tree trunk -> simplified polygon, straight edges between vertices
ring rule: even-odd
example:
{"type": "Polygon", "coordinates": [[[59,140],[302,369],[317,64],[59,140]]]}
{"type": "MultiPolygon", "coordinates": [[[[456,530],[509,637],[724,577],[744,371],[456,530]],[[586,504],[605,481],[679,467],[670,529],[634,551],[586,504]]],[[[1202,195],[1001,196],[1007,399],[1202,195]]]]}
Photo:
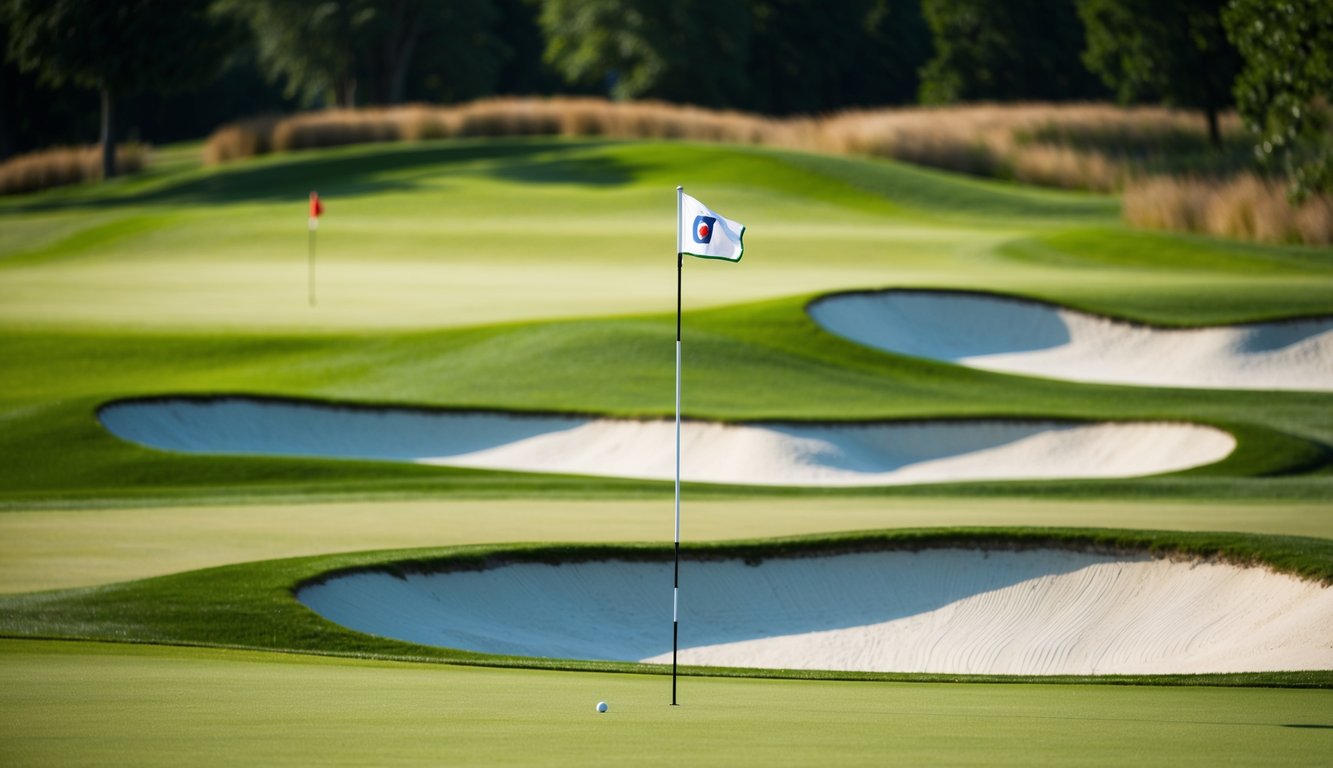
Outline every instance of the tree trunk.
{"type": "Polygon", "coordinates": [[[1222,143],[1219,124],[1219,111],[1216,106],[1209,105],[1206,110],[1210,142],[1213,148],[1218,149],[1222,148],[1222,143]]]}
{"type": "Polygon", "coordinates": [[[101,130],[100,139],[102,151],[102,157],[103,179],[109,179],[116,175],[114,125],[114,98],[108,86],[101,89],[101,130]]]}

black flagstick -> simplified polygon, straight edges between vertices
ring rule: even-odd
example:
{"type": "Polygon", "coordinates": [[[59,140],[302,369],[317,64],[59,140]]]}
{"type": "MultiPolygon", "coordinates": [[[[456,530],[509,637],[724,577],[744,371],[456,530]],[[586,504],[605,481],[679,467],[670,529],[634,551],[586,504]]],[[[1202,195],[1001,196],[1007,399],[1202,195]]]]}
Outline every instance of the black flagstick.
{"type": "Polygon", "coordinates": [[[678,604],[680,556],[680,469],[681,443],[680,439],[681,421],[681,305],[683,262],[683,249],[681,239],[681,222],[683,187],[677,186],[677,252],[678,264],[676,334],[676,394],[675,499],[674,552],[673,607],[672,697],[672,706],[676,706],[678,634],[678,604]]]}

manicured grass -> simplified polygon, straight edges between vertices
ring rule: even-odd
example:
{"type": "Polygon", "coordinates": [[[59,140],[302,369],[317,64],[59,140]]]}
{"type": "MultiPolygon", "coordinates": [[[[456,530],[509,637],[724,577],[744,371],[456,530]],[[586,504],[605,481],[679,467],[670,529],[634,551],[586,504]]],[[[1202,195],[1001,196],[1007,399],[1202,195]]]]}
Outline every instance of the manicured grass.
{"type": "Polygon", "coordinates": [[[1315,765],[1325,760],[1333,724],[1333,690],[948,685],[688,678],[681,680],[678,707],[670,707],[669,681],[662,677],[529,671],[370,662],[241,652],[0,640],[0,746],[7,766],[96,764],[171,765],[449,764],[522,765],[777,765],[1125,765],[1315,765]],[[604,716],[593,711],[599,699],[612,707],[604,716]]]}
{"type": "MultiPolygon", "coordinates": [[[[25,633],[391,655],[426,655],[419,647],[379,646],[317,621],[290,599],[290,585],[323,569],[365,564],[385,555],[326,554],[397,547],[670,540],[669,484],[445,470],[380,463],[175,456],[121,443],[97,426],[95,408],[111,399],[174,393],[233,393],[439,407],[483,407],[661,416],[671,413],[674,279],[672,188],[677,184],[750,227],[742,265],[689,261],[685,273],[686,414],[710,418],[832,420],[976,416],[1182,419],[1215,423],[1238,434],[1242,448],[1223,464],[1173,476],[1098,482],[1002,483],[843,492],[686,487],[686,542],[914,526],[1087,526],[1219,530],[1321,537],[1294,558],[1323,573],[1333,532],[1333,394],[1172,391],[1070,384],[1002,376],[878,353],[823,335],[803,313],[804,302],[822,291],[900,286],[1003,290],[1148,322],[1185,325],[1333,313],[1333,249],[1244,246],[1122,229],[1112,197],[1041,192],[875,162],[691,144],[528,140],[355,147],[200,170],[184,152],[141,178],[0,201],[0,593],[83,585],[87,590],[0,598],[0,621],[25,633]],[[319,305],[306,306],[305,197],[313,187],[328,203],[318,238],[319,305]],[[294,554],[323,557],[178,572],[294,554]]],[[[306,655],[0,640],[0,762],[7,764],[601,763],[932,764],[1318,763],[1328,751],[1329,691],[1228,688],[858,683],[686,678],[682,708],[667,708],[665,678],[324,659],[306,655]],[[612,701],[611,715],[593,713],[596,699],[612,701]]],[[[1230,535],[1221,543],[1262,558],[1291,551],[1291,539],[1230,535]]],[[[1234,686],[1285,681],[1221,676],[1210,681],[1234,686]]],[[[1326,685],[1327,672],[1284,682],[1326,685]]]]}
{"type": "MultiPolygon", "coordinates": [[[[671,319],[630,317],[347,337],[241,333],[219,336],[18,332],[0,336],[0,348],[13,366],[1,374],[8,429],[0,435],[0,454],[11,456],[12,472],[0,477],[0,499],[20,505],[44,498],[215,499],[298,493],[326,499],[345,492],[531,496],[602,494],[621,497],[659,496],[666,484],[453,470],[389,463],[180,456],[139,448],[115,439],[95,422],[96,407],[117,398],[169,394],[252,393],[354,402],[610,414],[665,419],[673,410],[671,319]]],[[[1241,439],[1237,452],[1220,464],[1165,478],[1084,482],[969,484],[967,494],[1195,498],[1328,499],[1333,438],[1333,395],[1324,393],[1169,390],[1076,384],[1001,375],[877,352],[824,334],[803,312],[807,296],[693,313],[687,320],[684,387],[686,416],[720,419],[852,420],[980,417],[1173,420],[1213,423],[1241,439]]],[[[747,494],[938,494],[938,488],[846,491],[743,490],[747,494]]],[[[733,496],[741,490],[707,489],[733,496]]]]}
{"type": "MultiPolygon", "coordinates": [[[[748,259],[738,266],[690,260],[686,277],[685,409],[688,416],[722,419],[852,420],[986,416],[1203,421],[1235,432],[1242,447],[1224,463],[1172,478],[1089,483],[967,485],[967,495],[1327,500],[1333,476],[1333,395],[1200,392],[1068,384],[999,375],[878,353],[828,336],[802,310],[814,291],[889,285],[933,285],[1008,290],[1140,320],[1186,324],[1333,311],[1333,250],[1221,244],[1197,238],[1127,232],[1114,224],[1114,199],[971,180],[887,163],[728,147],[667,143],[521,140],[362,147],[298,154],[211,170],[175,165],[138,181],[0,200],[0,419],[0,454],[10,462],[0,478],[0,505],[211,502],[281,496],[331,501],[343,494],[657,498],[663,484],[447,470],[380,463],[175,456],[126,445],[95,423],[96,407],[117,397],[242,393],[367,403],[666,416],[673,410],[671,186],[679,183],[750,226],[748,259]],[[304,202],[312,186],[330,201],[319,246],[326,291],[315,308],[306,307],[304,202]]],[[[707,489],[709,494],[801,494],[707,489]]],[[[893,495],[939,494],[939,489],[903,489],[893,495]]]]}
{"type": "MultiPolygon", "coordinates": [[[[367,550],[512,542],[534,543],[554,541],[599,542],[665,541],[671,537],[672,502],[666,494],[654,500],[445,499],[351,500],[311,503],[260,500],[224,506],[43,509],[0,512],[0,594],[91,586],[249,561],[367,550]]],[[[696,498],[687,494],[683,507],[683,537],[688,542],[935,526],[1119,527],[1197,531],[1213,530],[1326,538],[1333,529],[1333,506],[1323,502],[1289,503],[1200,500],[1187,502],[899,497],[696,498]]]]}

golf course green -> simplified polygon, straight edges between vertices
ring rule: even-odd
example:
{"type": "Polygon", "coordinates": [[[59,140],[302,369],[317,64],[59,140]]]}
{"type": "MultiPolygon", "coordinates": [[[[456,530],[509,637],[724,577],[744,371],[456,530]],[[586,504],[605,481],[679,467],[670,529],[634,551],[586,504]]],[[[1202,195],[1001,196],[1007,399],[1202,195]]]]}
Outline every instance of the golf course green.
{"type": "MultiPolygon", "coordinates": [[[[1167,331],[1333,317],[1333,249],[1249,244],[1125,228],[1116,198],[971,179],[889,162],[687,142],[530,138],[367,145],[274,155],[213,169],[199,165],[197,144],[162,148],[148,173],[111,182],[0,199],[0,695],[0,762],[7,764],[472,764],[706,763],[735,765],[882,764],[1318,764],[1333,752],[1333,668],[1133,676],[861,673],[688,667],[673,709],[668,666],[479,653],[365,635],[321,618],[296,600],[299,587],[348,572],[426,572],[441,563],[669,556],[673,483],[652,474],[460,466],[306,452],[188,451],[119,438],[105,415],[119,403],[280,402],[366,414],[418,413],[663,422],[673,416],[676,279],[674,186],[747,226],[741,263],[686,259],[683,271],[683,414],[721,427],[762,422],[811,428],[988,423],[1188,425],[1228,441],[1204,460],[1116,474],[1011,475],[854,486],[684,480],[682,549],[695,560],[723,552],[760,562],[773,551],[943,543],[979,553],[1037,546],[1266,570],[1329,590],[1333,568],[1333,366],[1316,356],[1296,386],[1271,389],[1138,384],[995,370],[875,346],[829,331],[810,311],[828,296],[858,291],[973,291],[1167,331]],[[326,206],[316,235],[306,230],[306,199],[315,189],[326,206]]],[[[670,583],[661,584],[662,634],[670,639],[670,583]]]]}

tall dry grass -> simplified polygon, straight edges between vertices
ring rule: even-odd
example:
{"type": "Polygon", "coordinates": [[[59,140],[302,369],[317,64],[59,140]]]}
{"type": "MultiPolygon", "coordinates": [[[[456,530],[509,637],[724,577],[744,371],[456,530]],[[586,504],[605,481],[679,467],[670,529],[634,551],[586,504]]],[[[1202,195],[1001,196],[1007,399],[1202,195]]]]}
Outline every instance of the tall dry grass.
{"type": "MultiPolygon", "coordinates": [[[[216,163],[264,153],[368,142],[483,136],[497,137],[542,135],[672,139],[766,145],[795,149],[886,157],[947,170],[1068,188],[1115,192],[1129,176],[1159,159],[1168,150],[1183,143],[1203,144],[1206,140],[1202,120],[1190,114],[1159,108],[1122,108],[1105,105],[983,105],[850,111],[820,118],[772,119],[754,115],[651,102],[619,103],[600,99],[559,97],[547,99],[489,99],[452,107],[405,106],[396,108],[311,112],[284,118],[260,118],[224,126],[208,140],[206,162],[216,163]]],[[[1240,127],[1234,116],[1225,120],[1224,129],[1234,133],[1240,127]]]]}
{"type": "MultiPolygon", "coordinates": [[[[19,194],[54,187],[101,179],[103,175],[101,146],[94,145],[83,147],[60,147],[12,157],[0,164],[0,195],[19,194]]],[[[124,174],[136,173],[147,167],[150,151],[147,145],[131,143],[116,147],[116,164],[118,172],[124,174]]]]}
{"type": "Polygon", "coordinates": [[[1333,201],[1326,196],[1311,196],[1299,205],[1290,202],[1284,185],[1244,173],[1228,180],[1204,180],[1193,178],[1153,177],[1132,181],[1125,190],[1123,198],[1123,213],[1127,222],[1140,228],[1197,232],[1230,238],[1272,243],[1302,243],[1310,245],[1333,245],[1333,201]]]}
{"type": "Polygon", "coordinates": [[[1327,243],[1330,236],[1326,198],[1289,211],[1278,205],[1272,185],[1235,175],[1248,154],[1238,117],[1225,114],[1220,125],[1230,150],[1219,153],[1208,146],[1205,123],[1199,114],[1157,107],[1120,107],[1103,104],[1026,104],[854,110],[821,117],[777,119],[742,113],[650,102],[613,102],[592,98],[493,98],[448,108],[416,105],[393,108],[312,112],[283,118],[265,117],[231,124],[214,133],[205,146],[205,162],[218,163],[259,154],[358,143],[468,137],[550,136],[670,139],[764,145],[792,149],[888,158],[958,172],[1046,186],[1102,192],[1125,192],[1125,219],[1136,226],[1179,228],[1249,239],[1327,243]],[[1201,169],[1217,177],[1236,177],[1235,182],[1188,180],[1181,176],[1201,169]],[[1209,197],[1206,214],[1195,212],[1186,201],[1202,195],[1209,197]],[[1174,195],[1170,215],[1154,209],[1154,200],[1174,195]]]}

